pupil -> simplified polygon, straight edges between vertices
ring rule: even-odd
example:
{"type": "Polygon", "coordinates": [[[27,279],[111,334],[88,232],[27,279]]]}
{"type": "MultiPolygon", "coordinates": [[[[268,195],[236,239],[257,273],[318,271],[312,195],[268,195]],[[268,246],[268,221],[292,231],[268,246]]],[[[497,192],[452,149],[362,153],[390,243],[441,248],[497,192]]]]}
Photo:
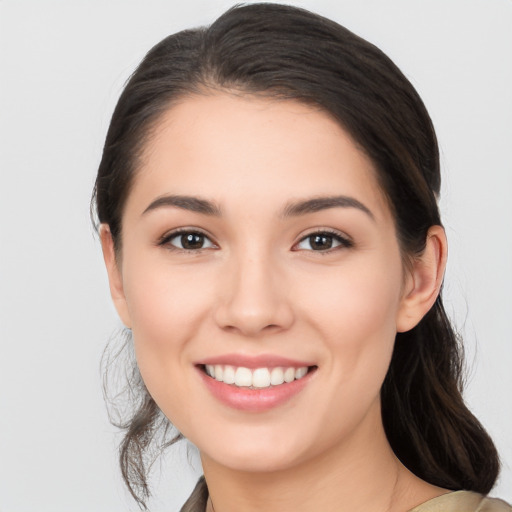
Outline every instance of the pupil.
{"type": "Polygon", "coordinates": [[[194,233],[188,233],[190,234],[182,235],[181,239],[182,247],[186,249],[196,249],[201,248],[204,242],[204,236],[200,234],[194,233]]]}
{"type": "Polygon", "coordinates": [[[324,235],[317,235],[313,236],[310,243],[311,243],[311,247],[314,249],[328,249],[332,247],[332,236],[324,235]]]}

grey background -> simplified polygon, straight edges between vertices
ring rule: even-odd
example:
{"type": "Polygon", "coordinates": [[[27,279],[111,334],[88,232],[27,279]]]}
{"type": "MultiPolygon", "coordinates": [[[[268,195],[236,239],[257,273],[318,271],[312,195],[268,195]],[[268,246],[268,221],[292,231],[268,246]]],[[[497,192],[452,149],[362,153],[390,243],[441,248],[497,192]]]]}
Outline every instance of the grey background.
{"type": "MultiPolygon", "coordinates": [[[[163,1],[156,0],[6,0],[0,1],[0,512],[120,511],[136,509],[125,493],[118,475],[115,447],[119,438],[108,423],[102,400],[99,359],[106,340],[120,325],[111,303],[99,248],[88,217],[88,202],[111,112],[124,82],[146,51],[168,33],[211,22],[233,2],[214,0],[163,1]]],[[[508,0],[316,0],[295,2],[334,19],[378,45],[393,58],[417,88],[432,115],[440,140],[444,178],[441,206],[451,249],[444,293],[450,314],[465,337],[469,365],[467,403],[494,437],[503,458],[503,474],[494,494],[512,501],[512,332],[510,319],[512,315],[512,158],[512,2],[508,0]]],[[[192,451],[190,467],[185,447],[175,449],[155,483],[160,498],[152,503],[151,511],[178,510],[201,470],[192,451]]]]}

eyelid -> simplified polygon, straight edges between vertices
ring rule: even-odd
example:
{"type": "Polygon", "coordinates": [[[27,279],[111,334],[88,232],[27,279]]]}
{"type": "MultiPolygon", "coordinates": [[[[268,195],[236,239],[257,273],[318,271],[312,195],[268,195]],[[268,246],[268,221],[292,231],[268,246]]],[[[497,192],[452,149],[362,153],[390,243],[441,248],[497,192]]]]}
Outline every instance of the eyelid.
{"type": "Polygon", "coordinates": [[[310,232],[301,235],[298,241],[293,246],[292,250],[298,251],[303,250],[309,252],[319,253],[324,254],[329,253],[335,251],[339,249],[343,249],[350,248],[354,246],[354,242],[349,236],[342,232],[332,228],[313,228],[310,232]],[[331,236],[338,241],[341,245],[335,247],[324,250],[315,251],[311,249],[293,249],[299,244],[308,238],[315,235],[323,235],[321,234],[331,236]]]}
{"type": "MultiPolygon", "coordinates": [[[[167,232],[158,239],[156,243],[157,246],[166,246],[169,250],[188,253],[199,253],[205,250],[218,249],[219,247],[211,235],[204,230],[200,228],[190,226],[177,228],[167,232]],[[210,241],[213,247],[209,247],[197,249],[186,249],[174,246],[168,242],[174,238],[182,234],[191,234],[193,233],[200,234],[210,241]]],[[[334,251],[340,248],[349,248],[353,246],[354,242],[349,236],[342,232],[332,228],[314,228],[310,231],[301,235],[297,242],[296,241],[291,249],[297,251],[302,250],[306,251],[326,254],[334,251]],[[331,236],[339,242],[338,246],[324,250],[315,251],[312,249],[296,249],[297,245],[313,235],[326,235],[331,236]]]]}
{"type": "Polygon", "coordinates": [[[180,227],[167,232],[158,239],[156,243],[157,246],[165,246],[169,250],[188,253],[199,253],[205,250],[209,250],[218,248],[218,244],[214,241],[213,237],[201,228],[193,227],[180,227]],[[197,249],[186,249],[174,246],[175,245],[170,244],[170,240],[182,234],[200,234],[210,241],[213,247],[208,247],[197,249]]]}

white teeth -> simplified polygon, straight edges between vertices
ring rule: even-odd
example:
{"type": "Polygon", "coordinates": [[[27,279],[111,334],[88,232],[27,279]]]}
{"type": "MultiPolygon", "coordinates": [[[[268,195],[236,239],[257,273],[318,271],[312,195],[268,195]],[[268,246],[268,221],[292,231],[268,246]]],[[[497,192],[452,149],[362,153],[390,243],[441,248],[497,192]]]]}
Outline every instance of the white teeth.
{"type": "Polygon", "coordinates": [[[241,386],[248,387],[252,386],[252,373],[250,369],[242,367],[238,367],[235,373],[235,386],[241,386]]]}
{"type": "Polygon", "coordinates": [[[266,368],[260,368],[253,371],[252,378],[252,386],[258,388],[262,388],[269,387],[271,383],[270,375],[270,371],[266,368]]]}
{"type": "Polygon", "coordinates": [[[235,382],[235,368],[232,366],[225,366],[224,369],[223,378],[223,382],[227,384],[234,384],[235,382]]]}
{"type": "Polygon", "coordinates": [[[270,374],[270,384],[273,385],[280,385],[284,383],[284,372],[282,368],[276,367],[278,368],[273,368],[270,374]]]}
{"type": "Polygon", "coordinates": [[[295,368],[287,368],[284,372],[284,380],[287,384],[288,383],[292,382],[295,378],[295,368]]]}
{"type": "Polygon", "coordinates": [[[292,382],[302,378],[308,373],[308,367],[298,367],[300,368],[291,367],[260,368],[252,370],[244,367],[235,367],[228,365],[205,365],[205,371],[211,377],[227,384],[233,384],[240,387],[266,388],[292,382]]]}
{"type": "Polygon", "coordinates": [[[307,371],[307,367],[302,367],[295,370],[295,379],[300,379],[306,375],[307,371]]]}
{"type": "Polygon", "coordinates": [[[219,365],[215,365],[215,371],[214,375],[215,379],[219,381],[223,381],[223,367],[219,365]]]}

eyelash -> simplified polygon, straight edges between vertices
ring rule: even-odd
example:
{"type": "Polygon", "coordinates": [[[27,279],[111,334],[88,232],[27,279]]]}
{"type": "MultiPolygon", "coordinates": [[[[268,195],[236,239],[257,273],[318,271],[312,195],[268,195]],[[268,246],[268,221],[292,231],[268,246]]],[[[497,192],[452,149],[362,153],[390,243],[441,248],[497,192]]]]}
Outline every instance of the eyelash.
{"type": "Polygon", "coordinates": [[[206,250],[210,249],[210,247],[205,248],[193,249],[188,249],[177,247],[170,243],[174,238],[185,235],[199,235],[210,241],[213,246],[216,247],[216,244],[211,240],[210,236],[202,231],[197,229],[187,228],[180,228],[166,234],[161,237],[157,244],[159,246],[166,246],[169,250],[179,252],[190,254],[192,253],[199,254],[206,250]]]}
{"type": "MultiPolygon", "coordinates": [[[[329,229],[320,229],[320,230],[311,232],[301,238],[294,247],[311,237],[316,236],[326,236],[331,238],[340,244],[338,246],[324,250],[319,250],[315,251],[311,249],[312,250],[302,249],[309,252],[313,252],[318,254],[325,255],[329,254],[337,250],[342,249],[348,249],[354,246],[354,242],[346,236],[335,230],[329,229]]],[[[300,248],[295,250],[301,250],[300,248]]]]}
{"type": "MultiPolygon", "coordinates": [[[[199,254],[206,250],[213,248],[218,248],[208,235],[202,231],[197,229],[184,228],[180,228],[164,235],[160,238],[157,244],[159,246],[166,246],[169,250],[191,254],[199,254]],[[199,235],[210,241],[213,247],[200,248],[196,249],[188,249],[177,247],[170,241],[182,235],[199,235]]],[[[295,247],[301,243],[314,236],[325,236],[334,239],[339,245],[325,250],[291,249],[296,251],[303,250],[310,252],[318,253],[324,255],[328,254],[339,249],[345,249],[353,247],[354,243],[349,238],[334,230],[326,229],[322,229],[310,233],[302,237],[294,246],[295,247]]]]}

